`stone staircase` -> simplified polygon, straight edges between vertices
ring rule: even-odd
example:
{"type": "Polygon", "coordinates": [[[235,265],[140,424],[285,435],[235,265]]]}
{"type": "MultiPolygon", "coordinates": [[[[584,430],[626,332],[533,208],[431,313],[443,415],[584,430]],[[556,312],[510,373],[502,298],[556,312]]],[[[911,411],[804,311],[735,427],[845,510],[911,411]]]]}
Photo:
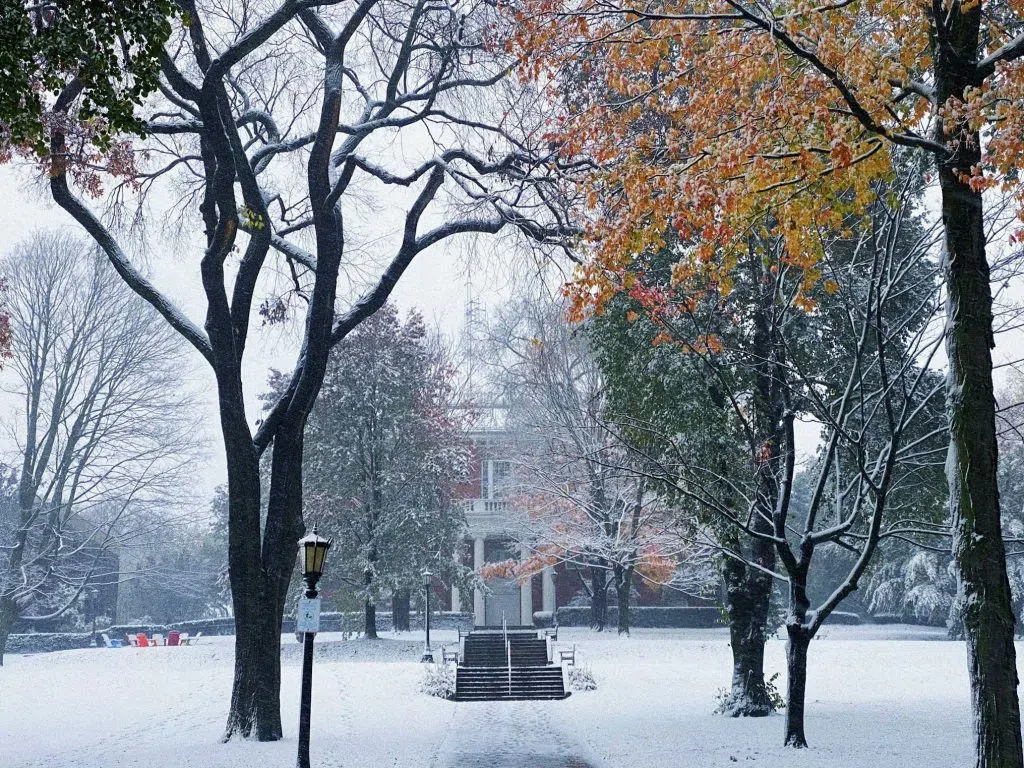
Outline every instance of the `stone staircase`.
{"type": "Polygon", "coordinates": [[[457,668],[455,699],[460,701],[491,700],[561,699],[566,697],[561,667],[553,664],[548,660],[546,640],[538,638],[536,630],[516,628],[504,633],[501,629],[475,631],[466,636],[462,661],[457,668]],[[508,653],[505,644],[506,636],[509,643],[508,653]],[[511,675],[509,667],[509,652],[511,656],[511,675]]]}

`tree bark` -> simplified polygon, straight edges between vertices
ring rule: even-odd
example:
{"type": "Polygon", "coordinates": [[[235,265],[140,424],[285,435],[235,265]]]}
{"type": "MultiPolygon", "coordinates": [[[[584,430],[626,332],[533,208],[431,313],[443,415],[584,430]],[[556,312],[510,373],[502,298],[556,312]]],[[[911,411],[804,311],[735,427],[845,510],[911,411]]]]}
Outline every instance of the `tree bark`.
{"type": "Polygon", "coordinates": [[[591,609],[592,615],[591,628],[599,632],[604,630],[607,623],[607,609],[608,575],[605,569],[593,565],[590,566],[592,591],[591,598],[591,609]]]}
{"type": "Polygon", "coordinates": [[[302,514],[302,477],[303,439],[306,417],[301,409],[296,415],[285,418],[275,432],[272,450],[267,519],[264,528],[261,557],[263,606],[260,628],[260,648],[261,655],[257,705],[258,709],[258,736],[260,740],[276,740],[282,737],[280,709],[281,652],[281,627],[289,588],[295,565],[298,542],[305,530],[302,514]]]}
{"type": "Polygon", "coordinates": [[[364,605],[364,634],[367,639],[375,639],[378,637],[376,627],[376,606],[370,597],[366,597],[364,605]]]}
{"type": "Polygon", "coordinates": [[[804,711],[806,687],[808,648],[811,637],[804,627],[798,624],[787,625],[788,640],[787,649],[787,705],[785,719],[785,732],[784,745],[796,748],[803,748],[807,747],[804,729],[804,711]]]}
{"type": "MultiPolygon", "coordinates": [[[[946,469],[949,488],[953,555],[959,572],[958,597],[968,654],[978,768],[1020,768],[1024,765],[1013,636],[1015,626],[1002,536],[997,475],[998,462],[991,350],[994,345],[990,275],[987,261],[982,196],[964,181],[981,161],[980,137],[965,120],[951,126],[938,119],[936,137],[952,154],[939,160],[939,178],[945,239],[944,265],[947,288],[946,348],[948,357],[947,398],[950,438],[946,469]]],[[[982,5],[963,5],[951,16],[942,43],[933,47],[937,104],[963,100],[966,89],[974,86],[974,65],[981,51],[979,39],[982,5]]]]}
{"type": "Polygon", "coordinates": [[[630,627],[630,597],[632,582],[633,567],[615,566],[615,582],[618,605],[617,630],[618,634],[629,635],[630,627]]]}
{"type": "Polygon", "coordinates": [[[772,580],[769,575],[755,569],[735,558],[727,557],[723,564],[723,576],[725,584],[725,605],[728,617],[733,663],[733,670],[730,693],[720,709],[722,713],[732,717],[758,717],[770,715],[775,709],[766,689],[764,673],[764,649],[767,636],[767,621],[772,591],[772,580]]]}
{"type": "MultiPolygon", "coordinates": [[[[770,572],[775,566],[775,549],[771,542],[750,535],[746,562],[735,557],[725,557],[723,569],[733,662],[732,688],[720,711],[730,716],[766,716],[775,711],[764,680],[764,651],[773,584],[770,572]]],[[[753,431],[750,449],[755,466],[757,487],[756,512],[751,522],[752,531],[764,534],[773,533],[772,517],[778,494],[778,485],[775,474],[781,453],[781,422],[784,409],[779,382],[775,376],[772,331],[770,318],[774,299],[774,282],[754,247],[750,248],[748,267],[759,292],[753,310],[753,332],[751,343],[754,356],[753,431]]],[[[744,551],[740,535],[736,534],[723,543],[738,552],[744,551]]],[[[723,466],[723,477],[731,470],[723,466]]]]}
{"type": "Polygon", "coordinates": [[[410,631],[410,593],[408,589],[401,589],[395,591],[392,597],[392,607],[393,627],[394,631],[410,631]]]}
{"type": "Polygon", "coordinates": [[[0,601],[0,667],[3,666],[6,649],[6,645],[13,626],[14,621],[17,616],[17,610],[13,600],[3,597],[0,601]]]}
{"type": "Polygon", "coordinates": [[[243,433],[231,418],[222,390],[221,397],[222,430],[225,440],[228,475],[229,525],[228,560],[233,612],[235,620],[235,660],[231,700],[224,737],[225,741],[237,734],[247,738],[254,731],[267,733],[269,729],[257,727],[259,709],[257,705],[259,680],[263,667],[262,643],[267,639],[261,621],[263,610],[263,587],[261,575],[260,540],[260,488],[257,458],[246,428],[243,433]]]}
{"type": "Polygon", "coordinates": [[[946,468],[949,487],[953,542],[952,549],[958,572],[958,602],[967,646],[976,739],[976,765],[980,768],[1020,768],[1023,764],[1014,639],[1015,622],[1002,538],[997,474],[998,462],[992,370],[992,300],[984,238],[981,197],[955,176],[954,169],[943,167],[939,172],[946,237],[945,269],[948,289],[946,346],[949,363],[947,393],[950,439],[946,468]]]}

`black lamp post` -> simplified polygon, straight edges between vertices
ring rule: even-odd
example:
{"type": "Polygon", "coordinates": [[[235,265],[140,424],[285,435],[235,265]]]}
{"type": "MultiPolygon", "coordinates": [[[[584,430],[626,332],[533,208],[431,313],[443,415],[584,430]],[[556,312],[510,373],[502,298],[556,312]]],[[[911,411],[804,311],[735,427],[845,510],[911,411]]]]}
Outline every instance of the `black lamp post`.
{"type": "Polygon", "coordinates": [[[552,566],[552,573],[551,573],[553,597],[552,626],[557,628],[558,592],[557,593],[558,575],[557,566],[552,566]]]}
{"type": "Polygon", "coordinates": [[[98,609],[98,600],[99,592],[95,587],[91,586],[87,590],[87,602],[88,610],[91,615],[92,626],[91,639],[91,644],[97,647],[96,624],[98,609]]]}
{"type": "MultiPolygon", "coordinates": [[[[313,646],[315,632],[306,631],[303,637],[304,646],[301,691],[297,768],[310,768],[309,745],[312,678],[313,646]]],[[[318,535],[315,524],[313,531],[299,541],[299,551],[303,558],[303,574],[306,584],[305,598],[312,601],[318,597],[317,584],[322,574],[327,551],[333,542],[318,535]]],[[[313,609],[318,620],[319,608],[317,604],[313,609]]]]}
{"type": "Polygon", "coordinates": [[[422,574],[425,597],[424,615],[425,633],[425,646],[421,662],[426,663],[433,663],[434,660],[430,642],[430,594],[432,586],[433,575],[429,570],[425,569],[422,574]]]}

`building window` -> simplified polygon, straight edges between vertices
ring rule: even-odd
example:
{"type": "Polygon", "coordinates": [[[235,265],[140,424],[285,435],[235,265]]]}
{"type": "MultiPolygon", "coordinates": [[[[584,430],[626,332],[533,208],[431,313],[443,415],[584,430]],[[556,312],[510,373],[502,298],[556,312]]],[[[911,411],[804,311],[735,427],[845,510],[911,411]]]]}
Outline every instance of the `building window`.
{"type": "Polygon", "coordinates": [[[512,485],[512,463],[507,460],[489,459],[483,462],[481,477],[482,484],[481,489],[481,498],[486,499],[500,499],[505,497],[512,485]]]}

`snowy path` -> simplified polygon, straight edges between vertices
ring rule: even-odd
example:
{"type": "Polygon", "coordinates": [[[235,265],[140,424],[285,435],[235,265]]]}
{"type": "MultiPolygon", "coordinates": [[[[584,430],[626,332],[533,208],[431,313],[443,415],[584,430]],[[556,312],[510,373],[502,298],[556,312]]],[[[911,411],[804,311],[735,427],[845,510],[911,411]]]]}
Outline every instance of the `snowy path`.
{"type": "Polygon", "coordinates": [[[558,724],[557,709],[565,704],[561,701],[516,701],[512,702],[466,702],[458,703],[438,756],[431,768],[568,768],[598,768],[591,761],[582,757],[583,747],[558,724]]]}

